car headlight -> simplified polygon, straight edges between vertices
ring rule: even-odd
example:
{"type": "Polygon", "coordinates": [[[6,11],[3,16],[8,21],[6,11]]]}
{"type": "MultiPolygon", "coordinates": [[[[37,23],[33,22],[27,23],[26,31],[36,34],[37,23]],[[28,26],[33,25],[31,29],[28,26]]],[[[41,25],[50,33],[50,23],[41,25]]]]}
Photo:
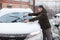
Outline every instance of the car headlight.
{"type": "Polygon", "coordinates": [[[42,34],[42,32],[38,31],[34,32],[33,32],[28,35],[25,40],[31,40],[31,39],[35,40],[39,40],[43,39],[42,34]]]}
{"type": "Polygon", "coordinates": [[[40,32],[41,31],[38,31],[30,33],[27,37],[27,39],[35,36],[39,34],[40,32]]]}
{"type": "Polygon", "coordinates": [[[29,34],[33,36],[39,34],[41,32],[39,31],[35,32],[33,32],[29,34]]]}

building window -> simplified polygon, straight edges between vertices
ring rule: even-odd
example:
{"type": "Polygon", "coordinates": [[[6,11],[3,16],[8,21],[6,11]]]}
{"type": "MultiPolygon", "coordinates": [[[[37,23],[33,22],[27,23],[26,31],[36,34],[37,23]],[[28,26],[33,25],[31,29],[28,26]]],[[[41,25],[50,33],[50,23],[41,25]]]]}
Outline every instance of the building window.
{"type": "Polygon", "coordinates": [[[0,9],[2,9],[2,3],[0,3],[0,9]]]}
{"type": "Polygon", "coordinates": [[[12,6],[14,5],[11,4],[7,5],[7,8],[12,8],[12,6]]]}

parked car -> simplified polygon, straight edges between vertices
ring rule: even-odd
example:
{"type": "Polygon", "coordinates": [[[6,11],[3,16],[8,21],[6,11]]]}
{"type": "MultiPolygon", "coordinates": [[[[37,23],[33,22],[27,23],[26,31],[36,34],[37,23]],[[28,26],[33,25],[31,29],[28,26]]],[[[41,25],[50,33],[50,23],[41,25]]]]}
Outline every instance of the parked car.
{"type": "MultiPolygon", "coordinates": [[[[13,8],[13,9],[10,9],[10,8],[3,8],[0,13],[0,38],[1,40],[24,40],[27,37],[29,38],[31,36],[33,37],[33,35],[35,36],[35,35],[37,35],[38,33],[42,34],[42,30],[40,28],[39,24],[37,22],[34,22],[34,23],[33,22],[29,22],[29,23],[24,23],[24,21],[25,19],[31,19],[32,17],[31,16],[27,16],[26,17],[24,16],[25,13],[33,13],[33,11],[30,8],[24,9],[23,8],[13,8]],[[29,35],[30,35],[30,36],[29,35]],[[28,36],[29,36],[29,37],[28,36]]],[[[42,37],[42,35],[39,36],[42,37]]],[[[40,39],[41,39],[41,38],[40,39]]]]}
{"type": "MultiPolygon", "coordinates": [[[[11,10],[10,8],[4,8],[0,10],[0,40],[24,40],[25,38],[26,40],[31,40],[31,38],[33,38],[33,40],[42,40],[43,39],[43,36],[42,36],[42,31],[38,23],[38,21],[35,21],[35,22],[28,22],[28,23],[24,23],[24,21],[25,19],[31,19],[32,17],[31,16],[24,16],[25,13],[33,13],[33,11],[30,8],[24,9],[23,8],[12,8],[11,10]],[[36,36],[38,35],[39,37],[37,38],[36,36]],[[38,39],[38,38],[40,38],[38,39]],[[36,38],[35,38],[36,37],[36,38]]],[[[52,35],[55,38],[55,37],[58,37],[59,35],[55,34],[54,32],[52,32],[54,34],[52,35]]]]}
{"type": "Polygon", "coordinates": [[[53,17],[53,18],[49,20],[52,27],[51,30],[52,28],[52,33],[54,38],[57,39],[55,38],[60,39],[60,13],[59,13],[57,14],[53,17]],[[56,27],[56,25],[57,25],[57,26],[56,27]]]}

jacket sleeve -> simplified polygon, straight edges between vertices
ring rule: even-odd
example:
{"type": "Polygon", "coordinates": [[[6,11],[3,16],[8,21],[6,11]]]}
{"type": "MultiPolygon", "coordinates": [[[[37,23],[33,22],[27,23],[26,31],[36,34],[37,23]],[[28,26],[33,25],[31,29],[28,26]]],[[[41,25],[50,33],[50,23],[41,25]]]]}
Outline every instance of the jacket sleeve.
{"type": "Polygon", "coordinates": [[[37,13],[29,13],[28,16],[37,16],[39,14],[37,13]]]}
{"type": "Polygon", "coordinates": [[[40,14],[34,18],[28,20],[30,21],[34,21],[39,20],[40,16],[44,13],[42,13],[40,14]]]}

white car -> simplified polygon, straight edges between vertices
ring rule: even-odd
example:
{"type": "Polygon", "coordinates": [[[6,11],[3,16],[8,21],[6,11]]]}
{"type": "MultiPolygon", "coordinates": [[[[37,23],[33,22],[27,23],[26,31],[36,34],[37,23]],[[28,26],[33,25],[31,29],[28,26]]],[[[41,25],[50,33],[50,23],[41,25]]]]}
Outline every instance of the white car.
{"type": "Polygon", "coordinates": [[[25,9],[21,8],[12,8],[14,9],[6,8],[2,8],[4,9],[0,10],[0,39],[3,40],[18,40],[16,39],[20,40],[24,40],[27,36],[27,39],[29,34],[30,36],[28,37],[32,36],[32,38],[34,34],[34,36],[38,34],[38,33],[41,34],[40,36],[40,40],[41,40],[42,37],[42,30],[41,30],[39,25],[38,22],[36,22],[32,23],[34,22],[24,23],[25,18],[26,19],[31,19],[33,17],[29,16],[25,17],[24,14],[27,13],[33,13],[33,11],[29,8],[25,9]]]}
{"type": "Polygon", "coordinates": [[[52,27],[52,32],[53,36],[55,39],[58,38],[60,39],[59,36],[60,38],[60,13],[59,13],[57,14],[53,17],[53,18],[49,20],[52,27]],[[59,24],[59,27],[58,28],[54,25],[59,24]]]}

